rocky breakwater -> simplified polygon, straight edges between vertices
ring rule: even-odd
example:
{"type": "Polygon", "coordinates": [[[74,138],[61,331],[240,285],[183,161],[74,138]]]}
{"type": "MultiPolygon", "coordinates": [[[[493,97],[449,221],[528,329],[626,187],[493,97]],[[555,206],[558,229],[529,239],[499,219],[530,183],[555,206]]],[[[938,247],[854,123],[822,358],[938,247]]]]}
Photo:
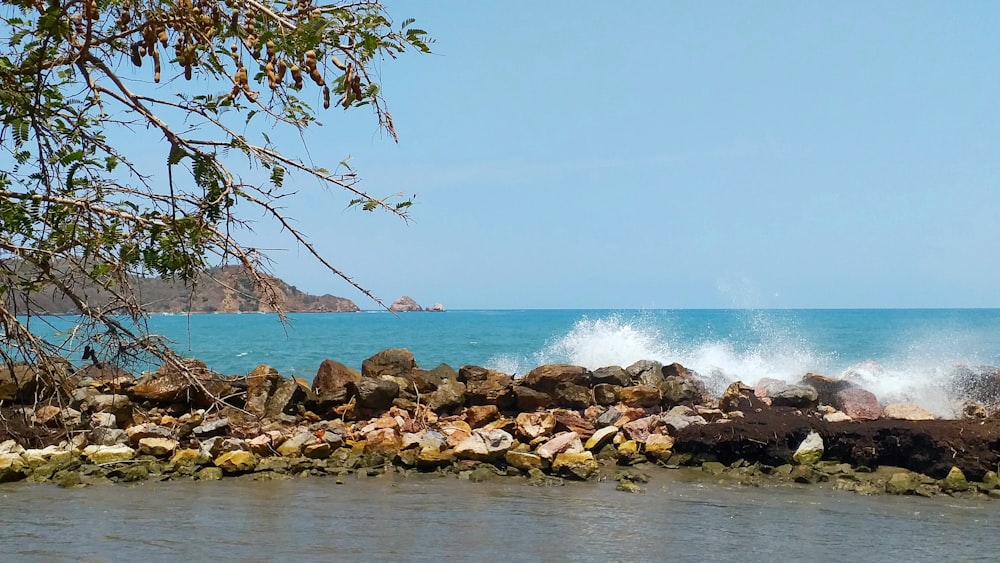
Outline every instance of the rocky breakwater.
{"type": "MultiPolygon", "coordinates": [[[[263,364],[245,376],[221,376],[193,359],[139,377],[117,369],[89,367],[74,372],[68,365],[59,385],[21,365],[0,379],[4,435],[0,436],[0,481],[28,480],[76,487],[101,482],[185,479],[209,480],[232,476],[255,479],[283,479],[298,475],[375,474],[388,471],[449,473],[475,481],[509,475],[542,485],[613,477],[622,491],[641,491],[645,475],[656,467],[697,469],[714,479],[730,479],[745,484],[818,483],[862,493],[1000,495],[1000,429],[985,405],[967,410],[973,418],[940,421],[916,405],[884,404],[854,381],[809,374],[794,384],[766,378],[752,386],[735,381],[718,396],[708,391],[702,377],[678,364],[664,365],[651,361],[592,370],[572,365],[542,365],[520,378],[479,366],[420,368],[406,349],[382,350],[364,361],[359,372],[331,359],[322,362],[312,383],[287,377],[263,364]]],[[[977,390],[988,393],[988,370],[977,390]]]]}

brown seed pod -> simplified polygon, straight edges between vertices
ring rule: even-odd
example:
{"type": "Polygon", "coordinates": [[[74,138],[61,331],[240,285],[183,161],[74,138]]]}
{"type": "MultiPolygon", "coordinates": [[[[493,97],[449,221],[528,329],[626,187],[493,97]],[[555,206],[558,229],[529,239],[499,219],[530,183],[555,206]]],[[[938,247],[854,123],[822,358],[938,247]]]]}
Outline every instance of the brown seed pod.
{"type": "Polygon", "coordinates": [[[334,65],[335,66],[342,71],[345,71],[347,67],[344,64],[339,58],[334,55],[332,57],[331,55],[331,60],[334,65]]]}
{"type": "Polygon", "coordinates": [[[140,45],[137,41],[131,45],[131,61],[134,66],[138,67],[142,67],[142,56],[140,53],[140,45]]]}
{"type": "Polygon", "coordinates": [[[193,67],[189,64],[184,67],[184,75],[186,80],[191,80],[193,75],[193,67]]]}
{"type": "Polygon", "coordinates": [[[277,65],[277,78],[279,82],[284,80],[285,75],[287,70],[287,66],[283,59],[279,59],[277,65]]]}
{"type": "Polygon", "coordinates": [[[165,28],[161,28],[158,33],[158,38],[160,42],[163,47],[167,47],[168,43],[168,36],[165,28]]]}
{"type": "Polygon", "coordinates": [[[293,63],[290,69],[291,74],[294,82],[294,87],[297,89],[301,89],[303,85],[303,81],[301,69],[298,65],[293,63]]]}
{"type": "Polygon", "coordinates": [[[361,84],[360,78],[359,76],[355,76],[352,82],[351,87],[355,98],[359,100],[363,98],[363,95],[360,84],[361,84]]]}
{"type": "Polygon", "coordinates": [[[265,45],[266,49],[266,55],[268,59],[274,58],[276,54],[276,45],[273,40],[268,40],[265,45]]]}
{"type": "Polygon", "coordinates": [[[310,71],[310,76],[315,83],[320,87],[325,86],[325,81],[322,74],[318,68],[313,68],[311,72],[310,71]]]}
{"type": "Polygon", "coordinates": [[[329,109],[330,105],[330,89],[328,86],[324,86],[323,91],[323,105],[324,109],[329,109]]]}

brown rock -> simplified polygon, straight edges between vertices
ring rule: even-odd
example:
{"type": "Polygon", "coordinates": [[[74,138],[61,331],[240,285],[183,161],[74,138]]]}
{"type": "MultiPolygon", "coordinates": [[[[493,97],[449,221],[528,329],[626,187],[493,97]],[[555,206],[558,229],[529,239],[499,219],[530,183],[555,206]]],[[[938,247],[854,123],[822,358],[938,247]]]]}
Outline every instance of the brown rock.
{"type": "Polygon", "coordinates": [[[560,383],[569,383],[588,387],[590,382],[590,373],[585,367],[563,364],[546,364],[538,367],[529,372],[520,382],[523,386],[547,393],[552,393],[560,383]]]}
{"type": "Polygon", "coordinates": [[[554,404],[552,398],[549,394],[521,385],[515,385],[513,388],[513,393],[516,398],[516,406],[518,410],[525,412],[529,412],[550,407],[554,404]]]}
{"type": "Polygon", "coordinates": [[[741,411],[746,412],[751,411],[764,405],[761,400],[757,398],[752,388],[739,381],[729,385],[723,393],[719,401],[719,409],[725,412],[741,411]]]}
{"type": "Polygon", "coordinates": [[[312,389],[321,401],[326,400],[341,403],[347,401],[347,388],[350,383],[358,383],[361,379],[361,374],[334,360],[328,359],[321,363],[312,384],[312,389]]]}
{"type": "Polygon", "coordinates": [[[934,420],[936,417],[928,410],[920,406],[906,403],[896,403],[885,406],[884,413],[885,418],[903,420],[934,420]]]}
{"type": "Polygon", "coordinates": [[[495,420],[499,417],[499,412],[496,405],[478,405],[466,408],[463,413],[466,421],[473,429],[481,427],[495,420]]]}
{"type": "Polygon", "coordinates": [[[379,410],[388,410],[392,405],[393,401],[399,394],[399,387],[394,381],[364,377],[361,381],[349,384],[348,396],[357,398],[357,406],[364,409],[379,410]]]}
{"type": "Polygon", "coordinates": [[[606,406],[617,403],[620,399],[620,392],[622,388],[616,385],[601,383],[594,386],[593,393],[596,404],[606,406]]]}
{"type": "Polygon", "coordinates": [[[662,426],[662,422],[659,416],[647,416],[622,425],[622,430],[628,438],[638,443],[645,443],[649,436],[662,426]]]}
{"type": "Polygon", "coordinates": [[[576,412],[559,409],[552,413],[555,420],[555,431],[571,431],[577,433],[583,439],[589,438],[594,433],[595,429],[594,425],[576,412]]]}
{"type": "Polygon", "coordinates": [[[634,386],[622,388],[620,394],[621,402],[630,407],[647,408],[660,404],[662,397],[659,389],[649,385],[638,385],[634,386]]]}
{"type": "Polygon", "coordinates": [[[567,382],[560,382],[552,393],[553,402],[555,406],[574,409],[583,410],[593,403],[592,391],[587,387],[580,385],[567,382]]]}
{"type": "Polygon", "coordinates": [[[564,432],[557,435],[537,448],[536,453],[542,458],[551,461],[556,455],[565,452],[569,452],[576,453],[584,451],[583,445],[578,435],[573,432],[564,432]]]}
{"type": "Polygon", "coordinates": [[[677,377],[685,379],[689,379],[693,377],[692,372],[685,367],[678,363],[673,363],[662,367],[661,372],[665,379],[666,378],[677,377]]]}
{"type": "Polygon", "coordinates": [[[362,365],[362,376],[366,378],[378,378],[386,375],[396,377],[403,376],[411,370],[417,367],[413,355],[406,349],[386,349],[365,360],[362,365]]]}
{"type": "Polygon", "coordinates": [[[854,383],[846,380],[832,378],[824,375],[813,373],[808,373],[801,379],[800,384],[809,386],[815,389],[818,395],[818,403],[826,405],[833,405],[835,401],[835,397],[837,393],[845,389],[856,386],[854,383]]]}
{"type": "Polygon", "coordinates": [[[593,372],[591,379],[593,384],[605,384],[614,385],[620,387],[626,387],[632,385],[631,376],[627,373],[625,369],[619,366],[608,366],[599,368],[593,372]]]}
{"type": "Polygon", "coordinates": [[[465,384],[460,382],[453,378],[442,379],[435,392],[434,390],[427,398],[427,405],[433,410],[439,413],[448,413],[455,412],[463,407],[465,403],[465,394],[466,388],[465,384]]]}
{"type": "Polygon", "coordinates": [[[513,377],[501,372],[475,366],[463,366],[458,372],[458,380],[466,384],[466,405],[495,405],[501,410],[507,410],[514,407],[516,399],[512,389],[513,385],[513,377]]]}
{"type": "Polygon", "coordinates": [[[148,400],[157,403],[188,403],[197,408],[206,408],[212,405],[215,399],[227,396],[234,392],[234,388],[222,379],[220,375],[213,372],[201,361],[192,359],[180,360],[180,368],[166,363],[155,372],[144,377],[131,389],[130,394],[137,401],[148,400]]]}

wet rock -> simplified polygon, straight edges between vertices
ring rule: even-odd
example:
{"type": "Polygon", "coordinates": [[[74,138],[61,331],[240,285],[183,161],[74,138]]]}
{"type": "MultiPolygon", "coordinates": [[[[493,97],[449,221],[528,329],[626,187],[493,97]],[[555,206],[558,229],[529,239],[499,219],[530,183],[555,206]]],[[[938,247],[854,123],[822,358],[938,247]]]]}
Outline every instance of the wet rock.
{"type": "Polygon", "coordinates": [[[521,380],[519,384],[541,392],[549,394],[553,393],[560,384],[566,383],[585,387],[589,387],[590,381],[590,373],[585,367],[563,364],[546,364],[533,369],[521,380]]]}
{"type": "Polygon", "coordinates": [[[622,388],[620,394],[621,402],[630,407],[639,408],[647,408],[659,405],[662,400],[662,396],[658,387],[641,384],[634,386],[626,387],[622,388]]]}
{"type": "Polygon", "coordinates": [[[349,395],[356,398],[358,407],[379,411],[388,410],[392,405],[393,401],[399,394],[399,387],[395,382],[382,379],[372,379],[367,377],[358,382],[349,384],[349,395]]]}
{"type": "Polygon", "coordinates": [[[594,458],[593,453],[589,451],[581,452],[564,452],[557,454],[552,462],[552,471],[564,476],[579,480],[587,480],[597,473],[599,469],[598,463],[594,458]]]}
{"type": "Polygon", "coordinates": [[[403,376],[411,370],[416,368],[416,365],[413,354],[406,349],[386,349],[365,360],[362,365],[362,376],[365,378],[379,378],[383,376],[387,376],[398,377],[403,376]]]}
{"type": "Polygon", "coordinates": [[[846,414],[855,420],[876,420],[882,417],[883,413],[882,409],[875,395],[868,391],[857,387],[853,387],[839,391],[834,398],[833,406],[846,414]]]}
{"type": "Polygon", "coordinates": [[[825,451],[824,443],[821,436],[815,432],[810,432],[796,450],[792,457],[795,462],[801,465],[814,465],[822,459],[825,451]]]}
{"type": "Polygon", "coordinates": [[[706,420],[694,410],[689,407],[683,406],[677,406],[660,416],[660,420],[672,433],[676,433],[691,425],[700,425],[707,424],[706,420]]]}
{"type": "Polygon", "coordinates": [[[628,373],[633,384],[647,385],[659,388],[665,379],[662,370],[663,367],[661,363],[649,360],[640,360],[625,368],[626,373],[628,373]]]}
{"type": "Polygon", "coordinates": [[[169,464],[176,469],[185,466],[200,466],[210,463],[212,458],[204,453],[199,449],[194,448],[178,449],[171,458],[169,464]]]}
{"type": "MultiPolygon", "coordinates": [[[[283,457],[297,457],[303,454],[303,448],[308,445],[318,443],[319,439],[311,432],[307,430],[297,431],[292,437],[285,440],[276,448],[276,452],[283,457]]],[[[250,446],[252,451],[254,446],[250,446]]]]}
{"type": "Polygon", "coordinates": [[[960,400],[988,404],[993,404],[1000,401],[1000,369],[992,366],[957,366],[949,376],[949,392],[960,400]]]}
{"type": "Polygon", "coordinates": [[[886,406],[883,411],[884,417],[889,419],[908,420],[932,420],[936,418],[931,412],[917,405],[906,403],[895,403],[886,406]]]}
{"type": "Polygon", "coordinates": [[[616,426],[606,426],[595,431],[591,437],[586,442],[584,446],[587,450],[598,451],[605,445],[610,443],[619,430],[616,426]]]}
{"type": "Polygon", "coordinates": [[[219,467],[205,467],[195,473],[195,478],[200,481],[210,481],[221,480],[224,475],[223,469],[219,467]]]}
{"type": "Polygon", "coordinates": [[[543,459],[551,461],[557,454],[564,452],[580,452],[585,450],[577,434],[573,432],[566,432],[557,435],[539,447],[535,452],[543,459]]]}
{"type": "Polygon", "coordinates": [[[669,377],[665,377],[660,386],[663,398],[663,404],[668,407],[676,405],[692,405],[705,403],[710,401],[711,395],[707,390],[702,382],[692,377],[673,376],[669,377]]]}
{"type": "Polygon", "coordinates": [[[886,492],[889,494],[904,495],[915,494],[917,487],[921,484],[918,476],[908,472],[898,472],[891,475],[886,482],[886,492]]]}
{"type": "Polygon", "coordinates": [[[819,394],[813,387],[804,385],[787,385],[782,388],[775,390],[775,392],[769,394],[772,406],[780,406],[796,408],[807,408],[815,405],[818,400],[819,394]]]}
{"type": "Polygon", "coordinates": [[[516,385],[512,388],[516,401],[516,406],[519,411],[526,412],[530,412],[551,407],[553,403],[551,395],[522,385],[516,385]]]}
{"type": "Polygon", "coordinates": [[[157,457],[165,457],[172,456],[178,447],[178,441],[169,438],[155,437],[146,437],[138,440],[138,445],[140,453],[157,457]]]}
{"type": "Polygon", "coordinates": [[[252,452],[242,450],[224,452],[213,460],[213,464],[224,473],[230,475],[246,473],[254,470],[257,460],[252,452]]]}
{"type": "Polygon", "coordinates": [[[6,482],[17,481],[25,478],[26,474],[25,464],[19,454],[15,453],[0,453],[0,483],[6,482]]]}
{"type": "Polygon", "coordinates": [[[552,433],[556,424],[555,416],[550,412],[523,412],[518,415],[515,420],[516,429],[518,434],[530,440],[552,433]]]}
{"type": "Polygon", "coordinates": [[[821,404],[831,405],[834,404],[836,394],[845,389],[855,387],[857,383],[843,379],[838,379],[815,373],[807,373],[798,383],[811,387],[817,391],[817,401],[821,404]]]}
{"type": "Polygon", "coordinates": [[[541,469],[543,466],[543,461],[541,457],[533,453],[510,450],[505,453],[505,460],[508,465],[524,471],[528,471],[534,469],[541,469]]]}
{"type": "Polygon", "coordinates": [[[605,383],[601,383],[594,386],[593,391],[594,400],[596,404],[604,406],[615,404],[620,401],[620,392],[622,387],[615,385],[605,383]]]}
{"type": "Polygon", "coordinates": [[[466,421],[473,429],[481,427],[495,420],[499,417],[499,411],[496,405],[478,405],[466,408],[463,412],[466,421]]]}
{"type": "Polygon", "coordinates": [[[719,400],[719,409],[724,412],[741,411],[746,412],[764,406],[760,399],[756,397],[752,388],[741,382],[737,381],[730,384],[725,390],[719,400]]]}
{"type": "Polygon", "coordinates": [[[646,438],[645,445],[645,450],[646,454],[660,461],[666,462],[670,457],[673,452],[674,443],[674,439],[667,435],[663,434],[651,434],[646,438]]]}
{"type": "Polygon", "coordinates": [[[371,465],[379,465],[383,463],[391,461],[398,453],[401,449],[402,445],[402,437],[399,432],[392,428],[383,428],[371,432],[365,435],[364,452],[365,456],[369,459],[371,465]]]}
{"type": "Polygon", "coordinates": [[[969,489],[969,483],[964,473],[959,467],[953,466],[949,471],[945,478],[942,479],[939,484],[942,491],[949,492],[961,492],[969,489]]]}
{"type": "Polygon", "coordinates": [[[608,385],[620,387],[627,387],[632,385],[632,379],[625,369],[619,366],[600,367],[591,374],[591,383],[595,385],[608,385]]]}
{"type": "Polygon", "coordinates": [[[513,377],[501,372],[475,366],[464,366],[459,370],[457,379],[466,384],[466,405],[495,405],[501,410],[507,410],[514,407],[516,399],[512,389],[513,385],[513,377]]]}
{"type": "Polygon", "coordinates": [[[339,362],[327,358],[320,365],[312,384],[312,389],[320,402],[331,402],[337,404],[347,402],[348,386],[361,380],[361,374],[339,362]]]}
{"type": "Polygon", "coordinates": [[[127,446],[121,445],[110,446],[92,445],[83,449],[83,456],[96,465],[128,461],[135,457],[135,450],[127,446]]]}

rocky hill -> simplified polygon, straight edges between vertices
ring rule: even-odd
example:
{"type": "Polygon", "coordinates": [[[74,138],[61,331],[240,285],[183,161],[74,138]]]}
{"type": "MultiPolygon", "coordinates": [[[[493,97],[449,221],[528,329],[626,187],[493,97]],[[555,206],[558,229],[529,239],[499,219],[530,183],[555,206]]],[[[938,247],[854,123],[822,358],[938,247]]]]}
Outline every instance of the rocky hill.
{"type": "MultiPolygon", "coordinates": [[[[171,313],[192,312],[196,313],[273,312],[254,290],[252,282],[237,266],[227,266],[208,270],[199,278],[193,289],[185,288],[181,282],[154,278],[137,278],[135,282],[140,300],[146,311],[153,313],[167,312],[171,313]]],[[[275,277],[271,277],[285,312],[353,312],[361,310],[356,304],[348,299],[327,294],[319,296],[306,293],[275,277]]],[[[56,297],[50,291],[33,295],[34,305],[32,311],[56,314],[71,314],[76,312],[76,308],[69,300],[56,297]]],[[[109,301],[105,293],[98,290],[87,290],[86,294],[88,302],[96,304],[109,301]]]]}

